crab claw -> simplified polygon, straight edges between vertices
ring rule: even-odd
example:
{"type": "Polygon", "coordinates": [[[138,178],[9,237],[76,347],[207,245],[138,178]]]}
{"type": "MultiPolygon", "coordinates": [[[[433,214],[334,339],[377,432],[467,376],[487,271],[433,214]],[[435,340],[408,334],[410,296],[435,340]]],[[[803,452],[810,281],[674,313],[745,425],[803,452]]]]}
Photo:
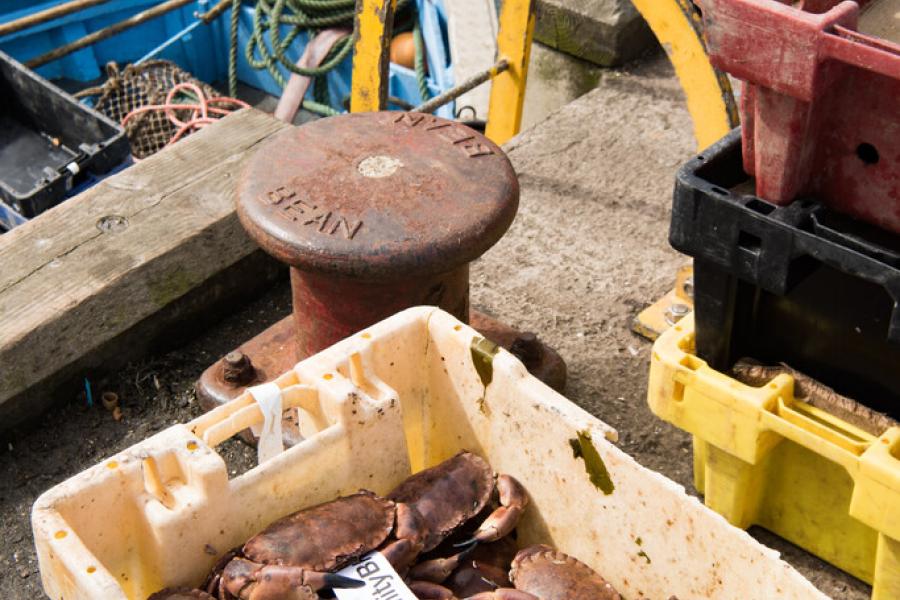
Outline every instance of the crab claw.
{"type": "Polygon", "coordinates": [[[213,596],[217,595],[220,585],[221,576],[224,569],[239,553],[241,547],[237,547],[227,552],[217,561],[202,587],[207,593],[213,596]]]}
{"type": "Polygon", "coordinates": [[[228,593],[242,600],[318,600],[317,591],[326,588],[358,588],[366,584],[362,581],[330,573],[322,573],[291,566],[277,565],[264,565],[240,558],[234,558],[223,570],[221,582],[228,593]]]}
{"type": "Polygon", "coordinates": [[[407,584],[408,587],[419,600],[458,600],[454,595],[452,591],[445,587],[439,584],[427,581],[409,581],[407,584]]]}
{"type": "Polygon", "coordinates": [[[540,598],[532,594],[511,588],[499,588],[490,592],[482,592],[463,600],[540,600],[540,598]]]}
{"type": "Polygon", "coordinates": [[[361,580],[348,577],[334,573],[321,573],[313,571],[306,571],[306,580],[308,584],[312,585],[314,590],[333,589],[337,588],[344,589],[353,589],[365,587],[366,583],[361,580]]]}
{"type": "Polygon", "coordinates": [[[389,563],[400,573],[404,573],[420,554],[423,548],[423,533],[426,529],[424,518],[416,509],[404,503],[397,503],[395,513],[395,525],[394,534],[397,539],[389,543],[380,550],[389,563]]]}
{"type": "Polygon", "coordinates": [[[474,542],[493,542],[509,534],[516,526],[528,501],[527,495],[522,485],[514,478],[508,475],[499,475],[496,485],[501,505],[489,515],[475,533],[472,539],[459,545],[464,545],[474,542]]]}
{"type": "Polygon", "coordinates": [[[464,550],[446,558],[441,558],[424,561],[419,563],[410,569],[409,574],[410,579],[438,583],[442,583],[476,548],[476,544],[472,544],[464,550]]]}
{"type": "Polygon", "coordinates": [[[422,545],[413,542],[407,539],[399,539],[390,543],[381,550],[381,552],[387,561],[400,573],[404,573],[414,561],[421,551],[422,545]]]}

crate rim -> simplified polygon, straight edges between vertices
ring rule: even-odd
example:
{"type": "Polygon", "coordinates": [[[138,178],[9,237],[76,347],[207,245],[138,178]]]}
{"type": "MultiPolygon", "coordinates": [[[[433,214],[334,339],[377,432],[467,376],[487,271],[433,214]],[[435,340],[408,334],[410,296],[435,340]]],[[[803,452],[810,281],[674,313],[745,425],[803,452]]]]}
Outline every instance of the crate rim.
{"type": "MultiPolygon", "coordinates": [[[[694,316],[692,311],[660,336],[654,344],[651,355],[651,382],[654,374],[663,375],[662,370],[671,373],[674,384],[681,386],[683,394],[689,387],[710,401],[748,415],[757,428],[757,434],[772,433],[822,455],[843,467],[854,481],[855,488],[882,489],[893,498],[884,502],[884,506],[900,507],[900,426],[891,427],[877,436],[861,432],[866,439],[863,451],[857,454],[778,416],[771,408],[780,397],[785,405],[800,401],[793,397],[793,376],[781,373],[761,387],[748,386],[709,366],[707,362],[688,351],[692,348],[694,333],[694,316]]],[[[652,387],[648,389],[648,403],[657,416],[683,429],[677,411],[670,406],[681,401],[676,397],[670,403],[660,397],[652,387]]],[[[891,524],[887,514],[875,519],[869,510],[855,516],[851,506],[851,515],[894,539],[900,540],[900,518],[891,524]]],[[[751,464],[759,464],[759,454],[747,452],[736,443],[722,449],[751,464]]],[[[861,430],[833,415],[833,419],[849,430],[861,430]]],[[[697,429],[685,429],[693,435],[703,437],[704,432],[697,429]]]]}

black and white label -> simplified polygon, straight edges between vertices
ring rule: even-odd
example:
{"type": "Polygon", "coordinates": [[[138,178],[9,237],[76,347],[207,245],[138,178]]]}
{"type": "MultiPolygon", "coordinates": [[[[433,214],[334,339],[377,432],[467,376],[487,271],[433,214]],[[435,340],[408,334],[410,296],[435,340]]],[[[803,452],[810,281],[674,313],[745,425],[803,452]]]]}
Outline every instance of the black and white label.
{"type": "Polygon", "coordinates": [[[412,593],[391,565],[380,552],[374,552],[365,556],[356,564],[349,566],[338,572],[340,575],[364,581],[367,586],[354,589],[334,589],[335,593],[338,600],[417,600],[416,596],[412,593]]]}

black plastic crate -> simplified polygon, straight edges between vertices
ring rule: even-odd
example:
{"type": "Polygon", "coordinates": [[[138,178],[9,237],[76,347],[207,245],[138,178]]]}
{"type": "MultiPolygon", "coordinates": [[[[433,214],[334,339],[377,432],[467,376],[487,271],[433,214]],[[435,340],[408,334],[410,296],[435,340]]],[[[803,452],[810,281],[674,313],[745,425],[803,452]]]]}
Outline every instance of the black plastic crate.
{"type": "Polygon", "coordinates": [[[898,416],[900,404],[900,237],[836,213],[811,199],[800,199],[783,208],[754,197],[752,184],[742,168],[740,129],[735,130],[680,169],[676,181],[670,237],[671,246],[694,258],[694,290],[697,354],[717,369],[728,370],[740,357],[750,357],[772,364],[785,363],[878,410],[898,416]]]}
{"type": "Polygon", "coordinates": [[[116,123],[94,110],[81,104],[71,96],[0,51],[0,198],[25,217],[33,217],[63,200],[67,192],[87,177],[102,175],[128,159],[130,152],[128,141],[122,128],[116,123]]]}

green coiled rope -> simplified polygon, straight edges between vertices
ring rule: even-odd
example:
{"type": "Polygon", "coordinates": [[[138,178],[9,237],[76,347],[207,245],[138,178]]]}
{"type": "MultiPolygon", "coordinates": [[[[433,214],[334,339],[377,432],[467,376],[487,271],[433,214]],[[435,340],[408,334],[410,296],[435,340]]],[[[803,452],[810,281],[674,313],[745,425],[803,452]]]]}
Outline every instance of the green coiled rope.
{"type": "MultiPolygon", "coordinates": [[[[253,28],[245,50],[245,56],[249,65],[256,69],[265,69],[282,88],[286,85],[286,79],[280,67],[285,67],[289,72],[314,78],[314,95],[318,101],[303,100],[303,108],[327,116],[338,113],[327,104],[327,89],[324,76],[340,64],[352,52],[353,36],[347,35],[336,42],[320,66],[313,68],[300,68],[285,55],[289,47],[300,33],[307,31],[313,36],[322,29],[344,25],[352,28],[355,14],[356,0],[257,0],[253,17],[253,28]],[[282,38],[281,25],[290,25],[286,35],[282,38]]],[[[229,93],[234,98],[237,92],[238,17],[242,0],[232,0],[229,58],[229,93]]],[[[418,18],[414,18],[415,68],[418,87],[424,101],[428,96],[424,50],[418,18]]],[[[403,8],[411,0],[397,0],[397,11],[403,8]]]]}
{"type": "Polygon", "coordinates": [[[428,101],[429,96],[429,92],[425,70],[425,61],[424,42],[419,21],[415,19],[413,31],[414,47],[414,65],[417,83],[422,102],[428,101]]]}

